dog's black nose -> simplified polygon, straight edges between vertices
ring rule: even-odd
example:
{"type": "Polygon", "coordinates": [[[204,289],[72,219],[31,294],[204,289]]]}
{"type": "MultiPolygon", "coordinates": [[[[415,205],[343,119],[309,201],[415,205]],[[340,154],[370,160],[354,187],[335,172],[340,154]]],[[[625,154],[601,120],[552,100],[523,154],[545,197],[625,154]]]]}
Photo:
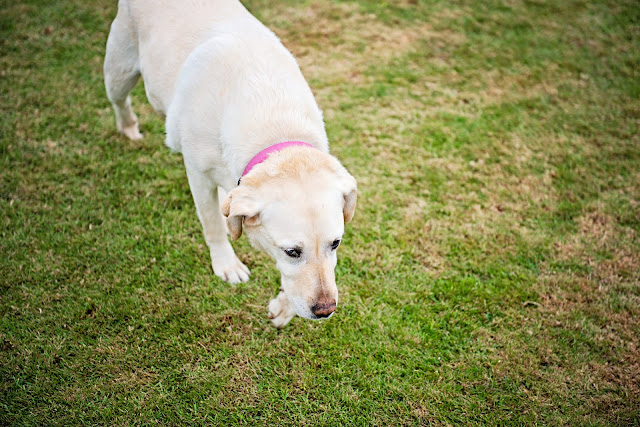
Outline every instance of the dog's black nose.
{"type": "Polygon", "coordinates": [[[335,299],[331,298],[323,298],[325,297],[319,299],[316,303],[311,309],[314,315],[321,318],[327,317],[335,311],[336,307],[336,303],[335,299]]]}

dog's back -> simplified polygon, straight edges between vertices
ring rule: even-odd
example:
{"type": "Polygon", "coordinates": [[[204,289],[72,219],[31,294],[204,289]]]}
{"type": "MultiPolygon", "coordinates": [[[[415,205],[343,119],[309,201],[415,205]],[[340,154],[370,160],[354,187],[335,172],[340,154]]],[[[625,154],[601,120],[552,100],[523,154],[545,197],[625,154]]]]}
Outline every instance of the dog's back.
{"type": "Polygon", "coordinates": [[[159,113],[166,114],[173,95],[179,73],[190,53],[199,45],[211,37],[222,23],[228,23],[236,20],[251,21],[253,25],[263,26],[236,0],[186,0],[182,1],[162,0],[120,0],[118,14],[130,27],[131,34],[136,38],[140,70],[152,105],[159,113]]]}

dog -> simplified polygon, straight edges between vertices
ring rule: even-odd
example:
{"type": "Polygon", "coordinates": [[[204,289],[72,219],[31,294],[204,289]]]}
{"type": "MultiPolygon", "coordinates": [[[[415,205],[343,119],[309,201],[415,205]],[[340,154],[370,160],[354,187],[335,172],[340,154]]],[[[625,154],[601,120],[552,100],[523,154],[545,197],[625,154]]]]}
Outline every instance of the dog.
{"type": "Polygon", "coordinates": [[[236,257],[226,233],[235,241],[244,232],[253,246],[264,251],[274,259],[281,274],[281,291],[268,305],[268,316],[275,327],[282,328],[296,315],[310,319],[328,318],[333,314],[338,304],[338,292],[335,280],[336,253],[344,232],[344,225],[353,218],[357,199],[357,181],[330,152],[321,111],[293,56],[273,33],[252,15],[240,2],[233,0],[120,0],[107,42],[104,69],[106,92],[114,109],[118,131],[133,140],[143,138],[128,95],[142,75],[148,100],[156,111],[165,117],[166,146],[182,154],[190,188],[209,249],[214,274],[229,283],[246,282],[250,275],[248,268],[236,257]]]}

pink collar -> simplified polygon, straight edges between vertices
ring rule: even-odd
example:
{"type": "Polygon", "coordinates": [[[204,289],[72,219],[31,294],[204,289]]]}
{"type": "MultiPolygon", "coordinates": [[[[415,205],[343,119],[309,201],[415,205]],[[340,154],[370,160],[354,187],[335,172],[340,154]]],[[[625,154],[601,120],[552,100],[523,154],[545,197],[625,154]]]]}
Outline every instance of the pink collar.
{"type": "Polygon", "coordinates": [[[299,141],[288,141],[272,145],[261,151],[257,155],[253,157],[247,165],[243,172],[241,177],[238,181],[239,186],[241,178],[246,175],[257,165],[261,163],[266,160],[271,153],[279,151],[291,146],[306,146],[314,148],[313,146],[307,143],[299,141]]]}

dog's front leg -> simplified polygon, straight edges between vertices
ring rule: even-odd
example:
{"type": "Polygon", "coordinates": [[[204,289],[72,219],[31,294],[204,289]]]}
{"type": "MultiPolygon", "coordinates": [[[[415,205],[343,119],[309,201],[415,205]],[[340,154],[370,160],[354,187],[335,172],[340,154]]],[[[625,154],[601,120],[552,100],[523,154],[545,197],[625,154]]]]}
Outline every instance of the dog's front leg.
{"type": "Polygon", "coordinates": [[[227,238],[227,229],[219,205],[217,185],[206,175],[199,171],[185,160],[187,175],[199,218],[202,225],[206,241],[210,250],[212,267],[216,276],[231,283],[246,282],[249,278],[250,273],[248,268],[237,258],[227,238]]]}
{"type": "Polygon", "coordinates": [[[268,316],[272,323],[276,328],[280,329],[287,325],[291,319],[295,316],[295,312],[291,306],[291,305],[282,288],[277,298],[271,300],[268,306],[269,311],[268,316]]]}

